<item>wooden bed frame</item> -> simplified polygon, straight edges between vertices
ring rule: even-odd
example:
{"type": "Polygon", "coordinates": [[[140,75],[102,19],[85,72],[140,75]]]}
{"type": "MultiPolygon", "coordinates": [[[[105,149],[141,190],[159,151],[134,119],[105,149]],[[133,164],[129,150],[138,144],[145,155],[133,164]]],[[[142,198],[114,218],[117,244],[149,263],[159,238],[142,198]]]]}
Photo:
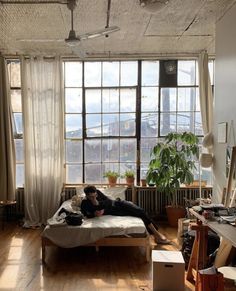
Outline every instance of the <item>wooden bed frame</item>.
{"type": "MultiPolygon", "coordinates": [[[[117,247],[126,246],[135,246],[144,247],[146,252],[146,261],[149,262],[151,257],[151,253],[152,247],[150,240],[150,236],[148,233],[146,237],[139,238],[135,237],[108,237],[100,239],[93,243],[88,244],[82,246],[95,246],[97,252],[98,250],[99,252],[99,247],[104,246],[112,246],[110,247],[119,246],[117,247]]],[[[51,246],[59,247],[50,240],[47,238],[43,237],[41,238],[42,244],[42,263],[45,264],[46,262],[46,247],[51,246]]]]}
{"type": "MultiPolygon", "coordinates": [[[[118,247],[125,246],[135,246],[144,247],[146,252],[146,261],[148,262],[150,261],[152,246],[150,239],[150,235],[147,233],[145,237],[136,237],[128,236],[130,237],[122,236],[107,237],[97,240],[96,242],[88,244],[82,246],[95,246],[97,252],[98,250],[99,252],[99,247],[104,246],[113,246],[111,247],[118,246],[118,247]]],[[[44,264],[47,262],[45,261],[46,255],[46,247],[50,246],[54,246],[58,247],[57,245],[47,238],[43,237],[41,237],[42,249],[42,263],[44,264]]],[[[132,202],[136,203],[136,192],[134,187],[132,187],[132,202]]],[[[117,184],[117,186],[122,186],[118,184],[117,184]]]]}

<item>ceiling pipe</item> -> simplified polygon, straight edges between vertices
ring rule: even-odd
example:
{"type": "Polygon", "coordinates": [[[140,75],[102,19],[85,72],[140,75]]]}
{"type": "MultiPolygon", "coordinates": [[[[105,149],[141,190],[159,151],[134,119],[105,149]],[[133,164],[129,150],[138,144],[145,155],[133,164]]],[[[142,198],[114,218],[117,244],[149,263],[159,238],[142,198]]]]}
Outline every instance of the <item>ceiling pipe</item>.
{"type": "Polygon", "coordinates": [[[49,0],[45,1],[35,0],[36,1],[31,0],[27,1],[10,1],[0,0],[0,4],[3,5],[7,5],[12,4],[16,5],[17,4],[22,4],[20,5],[25,4],[63,4],[67,5],[69,3],[66,1],[62,1],[64,0],[60,1],[56,0],[57,1],[47,1],[49,0]]]}

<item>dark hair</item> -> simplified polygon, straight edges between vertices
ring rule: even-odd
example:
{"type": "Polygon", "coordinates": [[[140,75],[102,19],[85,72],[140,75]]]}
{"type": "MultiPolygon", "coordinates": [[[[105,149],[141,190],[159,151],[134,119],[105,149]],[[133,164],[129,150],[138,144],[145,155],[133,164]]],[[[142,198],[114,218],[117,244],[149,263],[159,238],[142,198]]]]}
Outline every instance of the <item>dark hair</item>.
{"type": "Polygon", "coordinates": [[[95,193],[97,191],[96,187],[92,185],[89,185],[84,188],[84,193],[87,195],[91,193],[95,193]]]}

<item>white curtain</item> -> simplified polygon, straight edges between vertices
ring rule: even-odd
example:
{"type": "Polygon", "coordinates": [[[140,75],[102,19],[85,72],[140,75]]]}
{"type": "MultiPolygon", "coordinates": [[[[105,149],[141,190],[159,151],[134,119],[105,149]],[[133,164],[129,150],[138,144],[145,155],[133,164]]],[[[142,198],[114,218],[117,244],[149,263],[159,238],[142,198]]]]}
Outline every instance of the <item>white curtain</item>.
{"type": "Polygon", "coordinates": [[[25,155],[25,207],[26,217],[25,226],[36,226],[46,223],[47,219],[52,216],[58,207],[63,180],[63,106],[61,74],[61,70],[62,66],[59,58],[51,59],[46,59],[42,57],[32,57],[29,59],[22,59],[22,69],[21,73],[22,79],[23,115],[25,155]]]}
{"type": "Polygon", "coordinates": [[[200,53],[198,61],[199,75],[199,88],[200,104],[202,120],[203,129],[204,135],[212,131],[213,115],[213,101],[212,90],[210,80],[208,65],[208,56],[207,52],[203,51],[205,52],[200,53]]]}
{"type": "Polygon", "coordinates": [[[15,175],[16,169],[15,152],[15,148],[13,132],[12,112],[11,107],[10,92],[10,88],[8,78],[8,73],[5,59],[0,55],[0,200],[4,202],[8,200],[15,200],[15,187],[16,189],[15,180],[15,175]]]}

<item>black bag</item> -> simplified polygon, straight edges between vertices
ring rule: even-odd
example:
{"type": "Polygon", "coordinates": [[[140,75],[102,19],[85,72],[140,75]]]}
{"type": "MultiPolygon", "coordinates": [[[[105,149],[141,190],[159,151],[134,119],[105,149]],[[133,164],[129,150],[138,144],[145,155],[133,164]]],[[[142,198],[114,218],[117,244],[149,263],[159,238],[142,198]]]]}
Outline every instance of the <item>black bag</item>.
{"type": "Polygon", "coordinates": [[[77,226],[82,224],[83,222],[83,215],[78,213],[69,213],[65,218],[67,224],[70,225],[77,226]]]}

